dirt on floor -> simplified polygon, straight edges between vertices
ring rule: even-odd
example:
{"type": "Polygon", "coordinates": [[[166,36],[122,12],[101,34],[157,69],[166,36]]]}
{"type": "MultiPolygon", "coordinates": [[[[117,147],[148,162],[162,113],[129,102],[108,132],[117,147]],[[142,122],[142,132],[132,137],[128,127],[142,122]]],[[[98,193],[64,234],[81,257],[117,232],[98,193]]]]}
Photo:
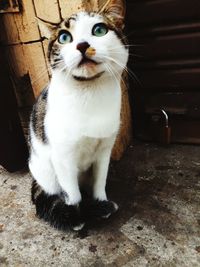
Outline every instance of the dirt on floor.
{"type": "Polygon", "coordinates": [[[165,147],[153,144],[135,142],[129,148],[121,161],[111,163],[107,189],[109,198],[117,202],[121,209],[113,216],[106,220],[91,222],[85,230],[80,234],[58,231],[36,217],[34,207],[30,200],[31,177],[28,171],[23,171],[11,174],[0,168],[0,266],[22,267],[27,266],[36,266],[95,267],[113,266],[119,267],[123,266],[127,267],[164,266],[169,267],[173,266],[188,267],[200,266],[200,146],[172,145],[165,147]]]}

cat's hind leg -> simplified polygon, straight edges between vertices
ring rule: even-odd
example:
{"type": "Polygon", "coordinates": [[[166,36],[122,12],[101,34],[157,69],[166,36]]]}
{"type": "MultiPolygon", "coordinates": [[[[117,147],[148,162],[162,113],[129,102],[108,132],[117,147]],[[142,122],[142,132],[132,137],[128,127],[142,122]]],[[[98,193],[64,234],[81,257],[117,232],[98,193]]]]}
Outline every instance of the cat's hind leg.
{"type": "Polygon", "coordinates": [[[34,179],[32,186],[32,200],[36,207],[36,213],[38,217],[47,221],[51,225],[56,228],[62,230],[66,230],[70,228],[76,231],[81,230],[84,225],[83,221],[81,218],[80,209],[74,206],[66,204],[64,198],[63,191],[58,181],[49,157],[48,158],[49,153],[45,154],[40,153],[40,157],[38,157],[37,153],[32,153],[30,159],[29,163],[29,167],[34,179]]]}
{"type": "Polygon", "coordinates": [[[56,177],[55,172],[51,163],[49,156],[45,154],[41,154],[39,157],[37,153],[32,152],[31,155],[29,162],[29,168],[31,172],[33,177],[46,193],[50,195],[61,194],[62,190],[58,182],[56,177]]]}
{"type": "Polygon", "coordinates": [[[79,231],[83,228],[84,224],[80,222],[80,218],[81,216],[80,211],[74,209],[74,207],[72,206],[67,205],[62,197],[58,195],[50,195],[46,193],[45,192],[38,183],[34,180],[32,184],[32,200],[36,207],[36,213],[39,218],[44,220],[50,224],[52,226],[60,230],[66,230],[71,229],[75,231],[79,231]]]}

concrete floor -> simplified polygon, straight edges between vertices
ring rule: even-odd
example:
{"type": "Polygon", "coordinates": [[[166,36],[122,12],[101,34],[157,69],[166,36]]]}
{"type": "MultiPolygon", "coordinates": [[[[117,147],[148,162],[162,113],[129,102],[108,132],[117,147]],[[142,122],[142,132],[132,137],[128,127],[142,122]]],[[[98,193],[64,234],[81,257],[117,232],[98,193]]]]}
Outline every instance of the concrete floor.
{"type": "Polygon", "coordinates": [[[108,188],[109,196],[121,206],[118,213],[106,221],[92,222],[86,231],[79,235],[73,233],[57,231],[35,217],[35,211],[30,201],[30,188],[31,180],[30,175],[27,171],[10,174],[1,168],[0,175],[0,266],[12,266],[16,267],[31,266],[44,266],[87,267],[91,266],[96,267],[111,266],[124,267],[164,266],[169,267],[173,266],[190,267],[200,266],[200,146],[171,145],[167,148],[152,144],[144,144],[137,142],[130,147],[121,162],[111,164],[108,188]]]}

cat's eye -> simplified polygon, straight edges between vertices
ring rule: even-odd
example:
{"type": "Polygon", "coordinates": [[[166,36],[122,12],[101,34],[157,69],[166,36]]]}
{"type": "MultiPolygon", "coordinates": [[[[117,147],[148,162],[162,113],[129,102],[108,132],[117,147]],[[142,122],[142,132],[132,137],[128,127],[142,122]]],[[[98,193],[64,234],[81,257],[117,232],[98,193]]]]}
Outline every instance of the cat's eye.
{"type": "Polygon", "coordinates": [[[106,24],[102,23],[99,23],[95,25],[94,26],[92,30],[92,33],[94,36],[101,37],[107,34],[108,30],[108,26],[106,24]]]}
{"type": "Polygon", "coordinates": [[[73,38],[72,40],[72,35],[67,31],[61,31],[59,34],[58,38],[58,42],[61,44],[64,44],[72,42],[73,38]]]}

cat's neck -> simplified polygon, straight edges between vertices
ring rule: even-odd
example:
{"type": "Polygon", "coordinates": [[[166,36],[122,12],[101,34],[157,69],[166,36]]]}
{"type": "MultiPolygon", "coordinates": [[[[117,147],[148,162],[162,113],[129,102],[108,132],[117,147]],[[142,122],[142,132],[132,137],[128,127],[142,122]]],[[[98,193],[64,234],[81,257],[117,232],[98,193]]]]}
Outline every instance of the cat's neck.
{"type": "Polygon", "coordinates": [[[121,78],[121,74],[117,74],[112,76],[108,74],[102,74],[101,77],[98,77],[94,79],[87,81],[81,81],[76,79],[70,75],[65,74],[58,71],[54,71],[52,75],[52,77],[51,84],[55,84],[57,88],[58,87],[61,88],[65,88],[68,92],[72,90],[77,92],[77,91],[81,90],[82,93],[83,91],[84,90],[89,91],[93,90],[98,90],[101,88],[120,87],[121,78]]]}

